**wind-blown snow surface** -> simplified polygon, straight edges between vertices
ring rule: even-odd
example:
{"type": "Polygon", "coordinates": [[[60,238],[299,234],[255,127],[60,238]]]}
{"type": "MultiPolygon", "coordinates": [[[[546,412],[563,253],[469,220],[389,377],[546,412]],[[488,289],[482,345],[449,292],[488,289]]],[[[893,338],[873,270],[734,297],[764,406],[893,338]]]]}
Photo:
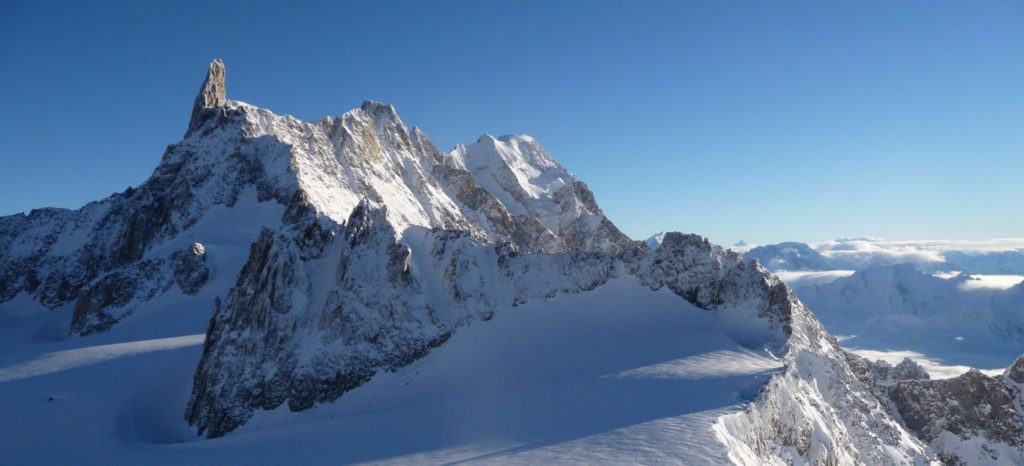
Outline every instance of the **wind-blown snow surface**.
{"type": "MultiPolygon", "coordinates": [[[[530,464],[596,462],[662,464],[722,464],[729,454],[712,429],[719,415],[740,410],[782,362],[766,354],[744,349],[721,331],[731,324],[691,305],[668,290],[652,291],[627,275],[586,294],[567,295],[497,311],[493,319],[466,327],[429,355],[393,373],[383,373],[332,404],[295,414],[286,410],[260,413],[231,436],[213,441],[198,440],[182,421],[180,409],[189,394],[191,372],[199,356],[200,338],[188,335],[116,344],[93,345],[97,338],[78,338],[62,342],[24,345],[0,367],[0,390],[6,422],[0,423],[0,448],[7,464],[80,464],[83,458],[94,464],[172,464],[275,463],[340,464],[363,461],[441,463],[464,461],[530,464]],[[66,363],[74,355],[83,355],[79,365],[66,363]],[[34,365],[48,370],[18,371],[34,365]]],[[[134,333],[114,328],[104,340],[108,342],[134,339],[134,333]]]]}

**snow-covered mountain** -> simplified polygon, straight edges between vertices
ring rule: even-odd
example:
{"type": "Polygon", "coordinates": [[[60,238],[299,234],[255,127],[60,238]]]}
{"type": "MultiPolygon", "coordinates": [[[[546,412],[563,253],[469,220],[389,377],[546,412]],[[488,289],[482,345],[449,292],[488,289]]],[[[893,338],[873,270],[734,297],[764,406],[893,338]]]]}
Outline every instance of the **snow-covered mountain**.
{"type": "Polygon", "coordinates": [[[831,282],[799,286],[794,289],[802,300],[812,307],[829,330],[848,337],[843,344],[861,348],[910,350],[951,363],[986,368],[1003,366],[1024,352],[1024,278],[1018,285],[1007,288],[978,286],[984,280],[965,274],[942,277],[923,272],[908,263],[903,265],[871,267],[831,282]]]}
{"type": "Polygon", "coordinates": [[[780,270],[797,271],[812,270],[816,271],[825,270],[844,269],[843,264],[825,257],[820,253],[805,243],[793,242],[786,242],[777,244],[753,247],[744,254],[747,256],[759,260],[763,265],[771,270],[780,270]]]}
{"type": "Polygon", "coordinates": [[[988,368],[1003,367],[1024,352],[1024,297],[1020,292],[1024,277],[1017,263],[1024,257],[1020,239],[980,241],[886,241],[874,238],[839,240],[811,245],[800,243],[785,243],[754,248],[744,254],[759,260],[786,281],[806,303],[812,307],[830,332],[844,337],[843,345],[877,356],[890,353],[892,358],[909,355],[946,376],[975,367],[988,368]]]}
{"type": "MultiPolygon", "coordinates": [[[[790,289],[756,261],[689,234],[664,233],[655,248],[627,237],[603,214],[592,193],[528,136],[485,137],[443,153],[417,128],[409,129],[390,105],[369,102],[342,115],[308,123],[227,98],[224,64],[214,61],[199,92],[185,138],[167,149],[152,177],[140,186],[76,210],[44,209],[0,219],[0,392],[5,411],[32,422],[2,421],[0,448],[15,462],[68,462],[87,457],[99,463],[340,462],[650,462],[772,464],[924,464],[962,452],[934,439],[954,435],[1006,462],[1019,459],[1019,442],[1007,440],[1003,431],[961,429],[966,423],[910,424],[910,414],[933,409],[901,403],[908,389],[941,394],[963,391],[943,385],[884,391],[878,387],[920,382],[911,366],[886,367],[848,355],[790,289]]],[[[998,406],[1019,414],[1020,404],[998,406]]]]}

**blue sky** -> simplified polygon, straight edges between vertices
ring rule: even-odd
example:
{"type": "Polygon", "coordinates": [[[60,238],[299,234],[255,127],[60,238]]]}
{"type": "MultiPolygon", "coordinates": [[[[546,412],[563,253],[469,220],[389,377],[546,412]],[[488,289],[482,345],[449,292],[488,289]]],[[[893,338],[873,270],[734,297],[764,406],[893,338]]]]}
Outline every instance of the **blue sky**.
{"type": "Polygon", "coordinates": [[[695,231],[727,245],[741,239],[759,243],[869,235],[894,239],[978,239],[1024,235],[1024,4],[1017,2],[505,2],[498,1],[307,3],[298,6],[258,2],[0,2],[0,182],[0,215],[43,206],[75,207],[146,180],[167,145],[180,139],[208,61],[225,59],[229,97],[307,119],[340,114],[370,98],[394,104],[407,124],[421,126],[443,149],[485,134],[532,134],[562,163],[590,185],[609,218],[637,239],[661,230],[695,231]]]}

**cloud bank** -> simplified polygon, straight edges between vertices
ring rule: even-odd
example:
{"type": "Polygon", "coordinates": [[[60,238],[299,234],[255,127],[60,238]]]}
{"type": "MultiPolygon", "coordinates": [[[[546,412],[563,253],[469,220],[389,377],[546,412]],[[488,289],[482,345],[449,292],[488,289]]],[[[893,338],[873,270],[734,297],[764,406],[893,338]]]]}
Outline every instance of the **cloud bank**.
{"type": "Polygon", "coordinates": [[[948,262],[951,258],[961,259],[976,256],[985,256],[997,253],[1007,253],[1024,256],[1024,238],[1006,238],[986,240],[926,240],[896,241],[867,237],[846,238],[811,244],[811,247],[830,259],[838,259],[854,265],[890,264],[909,263],[922,265],[948,262]]]}

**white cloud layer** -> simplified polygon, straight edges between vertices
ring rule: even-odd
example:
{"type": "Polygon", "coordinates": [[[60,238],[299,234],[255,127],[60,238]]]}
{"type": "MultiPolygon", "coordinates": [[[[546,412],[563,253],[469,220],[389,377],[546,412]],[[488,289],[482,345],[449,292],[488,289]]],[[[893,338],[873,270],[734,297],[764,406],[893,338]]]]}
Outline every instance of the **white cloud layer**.
{"type": "Polygon", "coordinates": [[[869,237],[846,238],[811,244],[811,246],[826,257],[845,260],[856,263],[940,263],[946,261],[944,253],[951,251],[979,254],[1020,250],[1024,249],[1024,238],[1008,238],[985,240],[929,240],[893,241],[869,237]]]}

